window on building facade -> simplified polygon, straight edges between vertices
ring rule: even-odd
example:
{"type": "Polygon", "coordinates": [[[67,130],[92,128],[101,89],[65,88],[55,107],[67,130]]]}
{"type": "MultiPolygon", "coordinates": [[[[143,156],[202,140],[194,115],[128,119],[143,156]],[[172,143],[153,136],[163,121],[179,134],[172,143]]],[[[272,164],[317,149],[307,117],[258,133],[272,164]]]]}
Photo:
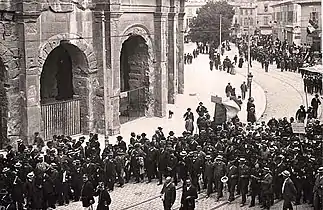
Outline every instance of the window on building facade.
{"type": "Polygon", "coordinates": [[[319,17],[318,16],[318,12],[316,11],[312,11],[310,14],[310,19],[314,21],[315,22],[317,22],[319,17]]]}
{"type": "Polygon", "coordinates": [[[264,18],[264,25],[268,25],[268,17],[266,15],[264,18]]]}
{"type": "Polygon", "coordinates": [[[250,17],[250,25],[252,26],[254,22],[253,18],[250,17]]]}
{"type": "Polygon", "coordinates": [[[251,8],[250,13],[251,16],[253,14],[253,10],[251,8]]]}
{"type": "Polygon", "coordinates": [[[243,9],[240,9],[240,14],[243,15],[243,9]]]}
{"type": "Polygon", "coordinates": [[[247,26],[248,26],[248,18],[244,18],[244,25],[247,26]]]}
{"type": "Polygon", "coordinates": [[[264,12],[268,12],[268,4],[264,4],[264,12]]]}
{"type": "Polygon", "coordinates": [[[287,21],[288,23],[292,23],[293,21],[293,11],[288,11],[287,16],[287,21]]]}
{"type": "Polygon", "coordinates": [[[248,13],[248,9],[245,9],[245,15],[250,15],[248,13]]]}

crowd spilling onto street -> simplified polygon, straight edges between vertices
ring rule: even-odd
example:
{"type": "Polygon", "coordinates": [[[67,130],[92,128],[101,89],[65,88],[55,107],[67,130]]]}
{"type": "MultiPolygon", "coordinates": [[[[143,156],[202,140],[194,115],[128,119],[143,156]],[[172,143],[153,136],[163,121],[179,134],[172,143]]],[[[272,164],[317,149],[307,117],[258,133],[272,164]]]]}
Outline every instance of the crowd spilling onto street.
{"type": "MultiPolygon", "coordinates": [[[[13,209],[40,209],[55,208],[56,204],[61,205],[68,205],[70,201],[77,201],[81,200],[84,207],[90,207],[95,202],[94,196],[99,195],[98,209],[107,209],[111,201],[109,193],[115,186],[122,187],[126,183],[150,182],[155,178],[160,186],[166,178],[162,192],[165,209],[170,209],[174,202],[174,188],[180,181],[184,184],[181,204],[183,210],[194,209],[195,200],[202,189],[206,189],[207,195],[216,194],[217,200],[223,199],[223,186],[228,183],[229,201],[234,201],[236,193],[241,195],[241,206],[247,205],[247,196],[251,195],[250,206],[259,205],[267,209],[272,205],[275,199],[284,199],[284,206],[288,208],[293,200],[296,204],[305,203],[311,203],[318,210],[322,205],[323,191],[322,142],[323,124],[316,119],[307,120],[305,135],[297,135],[293,133],[291,126],[293,119],[277,119],[273,118],[267,122],[244,124],[237,119],[220,124],[211,120],[206,107],[202,103],[195,109],[198,116],[197,123],[197,128],[186,126],[186,131],[176,137],[172,131],[165,135],[162,127],[158,127],[154,135],[149,140],[145,133],[138,135],[133,132],[129,138],[128,146],[121,136],[117,136],[117,145],[107,145],[101,153],[99,141],[96,134],[90,134],[89,141],[84,142],[85,136],[76,140],[64,135],[56,136],[45,144],[39,134],[35,134],[34,145],[25,145],[23,141],[18,141],[17,148],[7,146],[7,156],[0,156],[1,183],[1,202],[13,209]]],[[[194,114],[191,112],[183,117],[194,121],[194,114]]]]}

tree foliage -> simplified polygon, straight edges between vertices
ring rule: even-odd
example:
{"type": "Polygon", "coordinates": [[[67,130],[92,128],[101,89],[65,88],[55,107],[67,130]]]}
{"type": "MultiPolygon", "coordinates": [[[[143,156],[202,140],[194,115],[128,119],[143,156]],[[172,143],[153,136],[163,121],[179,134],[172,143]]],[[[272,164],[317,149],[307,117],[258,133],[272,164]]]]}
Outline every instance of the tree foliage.
{"type": "Polygon", "coordinates": [[[190,27],[189,36],[193,42],[197,42],[210,43],[215,46],[219,46],[220,22],[220,13],[222,16],[221,24],[222,26],[222,30],[221,32],[222,36],[222,40],[228,39],[230,32],[230,30],[234,13],[233,7],[223,0],[218,2],[209,2],[199,9],[197,13],[197,17],[193,18],[192,23],[191,21],[190,27]]]}

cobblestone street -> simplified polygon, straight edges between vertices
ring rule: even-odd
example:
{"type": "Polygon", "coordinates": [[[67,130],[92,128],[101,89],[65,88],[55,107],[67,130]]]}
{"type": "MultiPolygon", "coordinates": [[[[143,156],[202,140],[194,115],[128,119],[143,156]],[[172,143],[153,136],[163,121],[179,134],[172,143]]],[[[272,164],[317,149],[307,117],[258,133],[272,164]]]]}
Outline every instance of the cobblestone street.
{"type": "MultiPolygon", "coordinates": [[[[280,72],[271,65],[269,73],[265,73],[260,64],[253,61],[253,68],[250,69],[254,76],[254,84],[253,94],[255,94],[256,104],[260,119],[267,120],[274,116],[278,118],[285,116],[289,117],[294,115],[300,104],[305,104],[305,98],[301,76],[297,73],[285,72],[280,72]],[[262,95],[265,90],[266,96],[262,95]],[[263,105],[263,109],[258,107],[263,105]],[[264,112],[262,116],[259,115],[264,112]]],[[[111,210],[124,210],[128,209],[135,210],[163,210],[162,202],[159,196],[162,186],[157,186],[157,181],[148,184],[144,183],[133,184],[135,183],[126,184],[123,188],[116,187],[111,194],[112,201],[111,210]]],[[[206,198],[205,192],[201,190],[197,203],[196,210],[209,210],[213,209],[226,210],[249,209],[253,210],[260,209],[259,206],[248,208],[249,202],[245,207],[240,207],[240,197],[230,204],[223,198],[217,203],[214,194],[209,198],[206,198]]],[[[160,125],[160,123],[164,123],[164,128],[173,128],[177,130],[183,129],[183,123],[181,119],[182,112],[174,114],[181,115],[176,117],[171,121],[168,119],[159,119],[155,122],[151,121],[152,124],[147,125],[141,128],[142,124],[148,122],[143,119],[133,122],[125,126],[130,128],[125,129],[121,128],[121,135],[127,136],[131,129],[139,132],[143,129],[152,128],[151,132],[145,130],[149,137],[154,130],[154,126],[160,125]]],[[[217,75],[222,74],[224,78],[229,78],[224,81],[220,78],[214,79],[216,86],[221,86],[209,92],[216,93],[218,90],[224,92],[224,86],[231,78],[233,84],[237,87],[237,92],[239,96],[239,83],[243,81],[247,71],[247,67],[245,66],[241,69],[237,68],[237,75],[228,75],[224,72],[211,72],[217,75]],[[235,77],[240,79],[234,79],[235,77]]],[[[181,110],[185,110],[186,106],[193,105],[202,99],[210,97],[204,92],[194,89],[194,85],[190,85],[185,88],[185,94],[196,92],[199,97],[192,99],[188,102],[180,98],[181,96],[176,100],[181,101],[175,105],[169,105],[172,109],[181,110]]],[[[199,71],[208,74],[208,55],[199,55],[199,57],[193,61],[193,65],[186,65],[186,73],[192,75],[192,71],[199,71]]],[[[57,208],[60,210],[81,209],[81,203],[77,202],[69,205],[57,208]]],[[[177,191],[177,198],[173,209],[179,209],[180,205],[181,189],[179,184],[177,191]]],[[[226,52],[223,57],[228,56],[231,58],[237,53],[237,49],[232,46],[232,51],[226,52]]],[[[195,78],[191,76],[196,82],[195,88],[203,82],[203,77],[200,75],[195,78]]],[[[282,208],[282,202],[277,202],[271,209],[277,210],[282,208]]],[[[305,210],[312,209],[307,205],[301,205],[296,207],[299,210],[305,210]]],[[[186,52],[190,52],[195,45],[189,44],[186,49],[186,52]]],[[[211,103],[207,101],[204,101],[208,108],[211,103]]],[[[185,86],[189,83],[186,75],[185,86]]],[[[212,82],[212,78],[204,82],[212,82]]],[[[169,131],[165,130],[165,134],[169,131]]]]}

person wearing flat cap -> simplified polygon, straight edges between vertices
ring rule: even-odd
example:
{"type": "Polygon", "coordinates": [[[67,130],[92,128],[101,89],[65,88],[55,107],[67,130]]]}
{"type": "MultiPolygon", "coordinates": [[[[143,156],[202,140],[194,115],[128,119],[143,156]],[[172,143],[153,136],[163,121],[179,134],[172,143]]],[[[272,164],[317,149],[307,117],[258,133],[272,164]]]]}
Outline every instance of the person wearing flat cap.
{"type": "Polygon", "coordinates": [[[314,205],[314,210],[321,210],[323,205],[323,167],[320,167],[317,171],[318,174],[317,174],[313,190],[314,196],[314,201],[313,199],[314,205]]]}
{"type": "Polygon", "coordinates": [[[286,170],[282,172],[283,178],[284,176],[284,181],[282,187],[283,206],[283,210],[293,210],[292,201],[295,201],[296,199],[296,195],[297,193],[295,185],[291,179],[290,177],[291,175],[289,171],[286,170]]]}

